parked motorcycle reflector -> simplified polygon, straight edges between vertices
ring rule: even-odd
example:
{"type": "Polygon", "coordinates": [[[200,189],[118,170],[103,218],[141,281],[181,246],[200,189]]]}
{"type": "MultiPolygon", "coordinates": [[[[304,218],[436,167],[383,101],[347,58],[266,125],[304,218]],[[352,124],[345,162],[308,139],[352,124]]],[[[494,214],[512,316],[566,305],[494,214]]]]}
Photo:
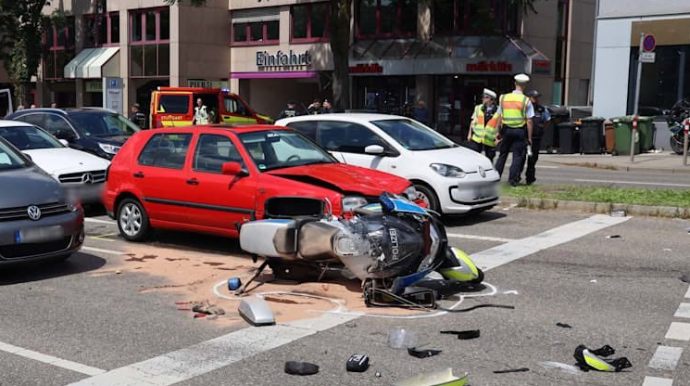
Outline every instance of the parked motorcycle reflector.
{"type": "Polygon", "coordinates": [[[602,357],[614,355],[615,351],[611,346],[606,345],[599,349],[595,350],[591,350],[583,345],[579,345],[575,351],[574,356],[580,369],[584,371],[588,371],[592,369],[599,371],[612,372],[619,372],[624,369],[632,367],[631,363],[625,356],[617,359],[606,359],[602,357]]]}

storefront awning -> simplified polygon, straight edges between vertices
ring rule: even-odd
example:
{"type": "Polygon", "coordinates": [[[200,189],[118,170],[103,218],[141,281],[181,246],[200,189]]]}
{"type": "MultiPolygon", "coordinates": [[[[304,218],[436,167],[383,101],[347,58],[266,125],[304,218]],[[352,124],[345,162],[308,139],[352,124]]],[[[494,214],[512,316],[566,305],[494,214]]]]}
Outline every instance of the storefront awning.
{"type": "MultiPolygon", "coordinates": [[[[381,68],[379,75],[467,74],[510,74],[520,72],[544,74],[551,74],[551,62],[547,57],[522,39],[503,36],[464,36],[460,37],[435,37],[430,40],[404,39],[396,39],[361,41],[356,42],[352,49],[350,61],[351,66],[375,64],[381,68]]],[[[353,71],[358,75],[377,75],[370,71],[353,71]]]]}
{"type": "MultiPolygon", "coordinates": [[[[114,74],[107,74],[104,68],[119,52],[119,47],[105,47],[101,48],[88,48],[83,50],[64,67],[64,78],[95,79],[99,79],[105,76],[109,76],[114,74]]],[[[119,69],[119,63],[114,65],[119,69]]]]}

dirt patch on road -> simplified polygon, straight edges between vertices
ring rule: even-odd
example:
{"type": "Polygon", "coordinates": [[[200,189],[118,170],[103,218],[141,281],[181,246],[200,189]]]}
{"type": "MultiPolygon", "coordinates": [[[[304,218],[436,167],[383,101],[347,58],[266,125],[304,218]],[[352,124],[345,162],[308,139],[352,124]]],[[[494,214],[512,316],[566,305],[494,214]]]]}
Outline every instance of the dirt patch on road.
{"type": "MultiPolygon", "coordinates": [[[[169,292],[179,295],[179,302],[208,302],[223,308],[225,314],[213,320],[220,325],[234,324],[242,321],[237,311],[240,298],[236,297],[228,288],[227,281],[230,277],[240,277],[243,283],[248,280],[260,264],[253,264],[248,256],[209,254],[132,244],[128,244],[123,259],[111,260],[106,269],[94,272],[93,275],[126,275],[130,273],[145,273],[152,276],[164,279],[164,284],[150,285],[143,284],[140,288],[140,293],[161,292],[169,292]]],[[[359,280],[343,280],[324,282],[311,282],[301,283],[290,281],[275,280],[269,268],[249,287],[248,296],[264,294],[278,323],[317,317],[324,311],[335,310],[392,315],[411,315],[427,313],[423,311],[414,311],[397,308],[367,308],[364,303],[359,280]]],[[[171,303],[171,309],[175,310],[181,308],[171,303]]],[[[193,313],[182,308],[187,314],[191,318],[193,313]]]]}

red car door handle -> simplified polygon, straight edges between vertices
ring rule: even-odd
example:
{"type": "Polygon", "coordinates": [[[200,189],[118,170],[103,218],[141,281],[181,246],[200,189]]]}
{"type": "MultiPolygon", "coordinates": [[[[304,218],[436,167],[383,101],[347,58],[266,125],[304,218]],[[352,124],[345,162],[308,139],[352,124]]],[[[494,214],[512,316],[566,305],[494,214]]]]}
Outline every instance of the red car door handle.
{"type": "Polygon", "coordinates": [[[144,174],[141,172],[138,172],[133,174],[133,176],[136,178],[144,178],[144,174]]]}
{"type": "Polygon", "coordinates": [[[186,183],[190,185],[199,185],[199,181],[195,179],[189,179],[191,180],[187,180],[186,183]]]}

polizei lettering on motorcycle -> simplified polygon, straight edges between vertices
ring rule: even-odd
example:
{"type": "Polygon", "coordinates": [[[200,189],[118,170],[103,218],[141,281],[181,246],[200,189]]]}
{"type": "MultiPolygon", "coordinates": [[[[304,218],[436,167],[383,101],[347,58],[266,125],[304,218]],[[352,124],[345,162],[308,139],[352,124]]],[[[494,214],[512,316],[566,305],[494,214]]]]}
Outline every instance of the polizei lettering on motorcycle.
{"type": "Polygon", "coordinates": [[[397,260],[399,257],[399,243],[397,231],[395,228],[390,228],[389,231],[391,247],[391,256],[392,260],[397,260]]]}

